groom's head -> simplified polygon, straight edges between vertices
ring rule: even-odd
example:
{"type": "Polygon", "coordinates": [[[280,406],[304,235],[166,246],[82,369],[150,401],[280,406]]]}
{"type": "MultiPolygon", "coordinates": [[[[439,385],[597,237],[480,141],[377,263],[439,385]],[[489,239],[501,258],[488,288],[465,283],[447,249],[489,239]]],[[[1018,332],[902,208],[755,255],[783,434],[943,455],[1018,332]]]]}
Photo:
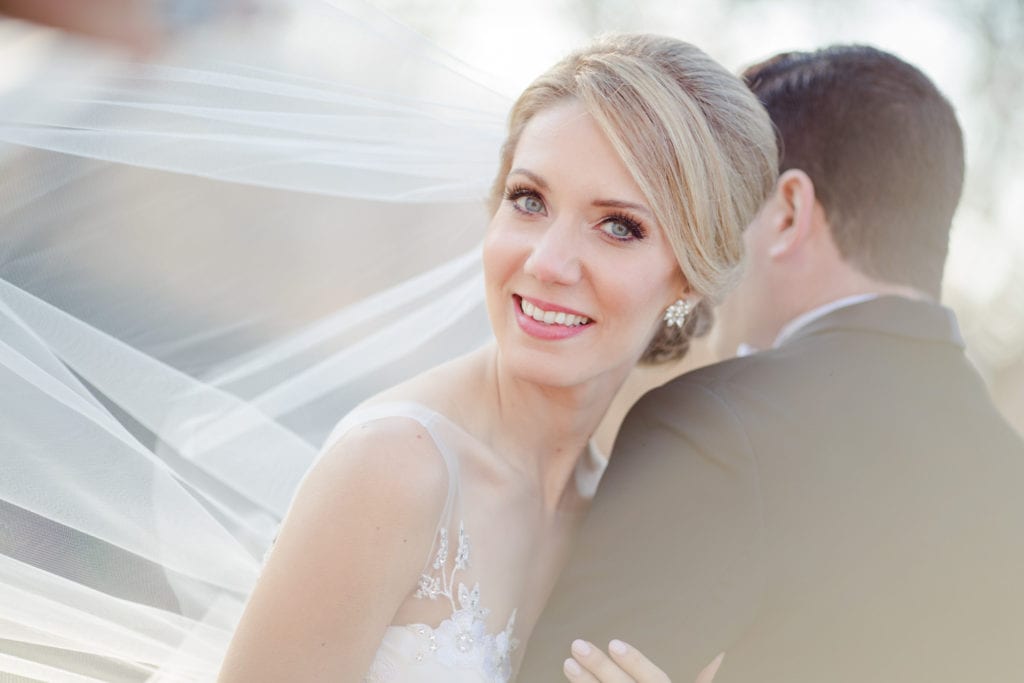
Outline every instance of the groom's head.
{"type": "Polygon", "coordinates": [[[951,105],[921,71],[892,55],[866,46],[839,46],[812,52],[783,53],[749,68],[742,76],[766,108],[779,133],[780,178],[774,192],[746,232],[750,263],[744,280],[722,311],[723,326],[737,325],[722,338],[769,347],[781,327],[792,318],[829,301],[864,290],[916,294],[938,298],[952,217],[960,197],[964,164],[961,132],[951,105]]]}

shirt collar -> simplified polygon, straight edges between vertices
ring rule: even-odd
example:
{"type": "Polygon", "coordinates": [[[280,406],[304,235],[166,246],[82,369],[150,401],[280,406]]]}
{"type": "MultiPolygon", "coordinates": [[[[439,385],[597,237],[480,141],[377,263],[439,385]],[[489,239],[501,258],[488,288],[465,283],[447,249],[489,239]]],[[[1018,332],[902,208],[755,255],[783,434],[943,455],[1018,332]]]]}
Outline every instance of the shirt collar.
{"type": "MultiPolygon", "coordinates": [[[[839,309],[868,301],[880,297],[878,293],[865,293],[839,298],[804,313],[790,320],[779,332],[773,343],[772,348],[777,348],[799,330],[813,321],[839,309]]],[[[739,344],[735,355],[741,357],[750,355],[758,351],[758,349],[744,342],[739,344]]]]}
{"type": "Polygon", "coordinates": [[[844,297],[827,303],[804,313],[789,321],[780,331],[773,343],[772,348],[777,348],[799,330],[811,322],[839,309],[868,301],[880,297],[878,293],[865,293],[844,297]]]}

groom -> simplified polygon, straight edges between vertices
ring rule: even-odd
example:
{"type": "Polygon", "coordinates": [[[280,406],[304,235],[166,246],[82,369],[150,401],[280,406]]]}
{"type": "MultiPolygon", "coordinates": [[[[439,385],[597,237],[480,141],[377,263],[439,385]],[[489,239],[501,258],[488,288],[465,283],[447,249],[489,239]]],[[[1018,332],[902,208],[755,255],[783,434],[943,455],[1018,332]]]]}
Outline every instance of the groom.
{"type": "Polygon", "coordinates": [[[571,560],[530,642],[520,681],[557,681],[574,637],[589,640],[591,653],[575,655],[584,667],[596,667],[611,638],[622,638],[647,656],[678,683],[688,682],[721,651],[726,653],[715,683],[971,682],[1024,680],[1024,444],[999,416],[968,359],[952,312],[937,304],[952,215],[959,199],[963,170],[962,138],[952,107],[920,71],[889,54],[865,47],[838,47],[811,53],[785,53],[749,69],[744,77],[772,115],[782,141],[781,178],[745,235],[750,258],[744,282],[721,310],[718,339],[735,350],[737,341],[761,351],[682,376],[649,394],[630,412],[571,560]]]}

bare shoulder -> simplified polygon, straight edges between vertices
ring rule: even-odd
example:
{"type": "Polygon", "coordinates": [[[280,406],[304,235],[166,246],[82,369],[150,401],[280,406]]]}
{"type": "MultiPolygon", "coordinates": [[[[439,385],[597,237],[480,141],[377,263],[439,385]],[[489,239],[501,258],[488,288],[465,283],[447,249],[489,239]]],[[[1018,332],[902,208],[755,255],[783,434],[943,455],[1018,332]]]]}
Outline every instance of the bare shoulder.
{"type": "MultiPolygon", "coordinates": [[[[433,532],[448,496],[450,484],[448,467],[440,447],[428,429],[416,419],[400,415],[381,416],[377,416],[351,427],[323,453],[304,481],[293,506],[325,499],[327,508],[349,508],[347,501],[357,501],[366,514],[374,512],[395,522],[430,519],[429,531],[433,532]]],[[[458,417],[458,405],[468,403],[475,387],[475,375],[479,373],[481,353],[474,352],[445,363],[365,401],[354,411],[368,410],[388,403],[413,402],[453,420],[458,417]]]]}
{"type": "Polygon", "coordinates": [[[295,497],[244,614],[226,659],[222,681],[278,680],[357,680],[369,667],[384,631],[403,602],[411,595],[430,552],[448,491],[448,470],[428,431],[413,419],[388,416],[353,427],[327,450],[308,474],[295,497]]]}
{"type": "Polygon", "coordinates": [[[431,530],[443,507],[449,487],[448,471],[437,445],[426,427],[411,418],[391,415],[354,426],[333,444],[320,458],[307,477],[299,494],[301,498],[316,498],[322,496],[334,501],[341,507],[348,507],[343,498],[358,501],[363,513],[377,510],[389,517],[429,517],[431,530]]]}

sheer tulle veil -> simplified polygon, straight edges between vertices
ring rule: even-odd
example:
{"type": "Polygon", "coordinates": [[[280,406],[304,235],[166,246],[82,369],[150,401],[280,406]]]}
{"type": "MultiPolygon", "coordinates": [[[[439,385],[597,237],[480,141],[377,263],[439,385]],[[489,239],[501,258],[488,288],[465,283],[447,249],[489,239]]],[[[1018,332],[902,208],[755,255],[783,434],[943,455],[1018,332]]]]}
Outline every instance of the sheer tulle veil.
{"type": "Polygon", "coordinates": [[[485,197],[496,168],[509,98],[487,87],[479,75],[381,14],[359,3],[293,0],[238,22],[217,22],[201,27],[151,60],[134,61],[43,33],[5,26],[6,36],[38,57],[21,82],[0,91],[0,676],[47,680],[211,680],[291,494],[331,427],[348,409],[375,391],[487,340],[478,249],[487,221],[485,197]]]}

